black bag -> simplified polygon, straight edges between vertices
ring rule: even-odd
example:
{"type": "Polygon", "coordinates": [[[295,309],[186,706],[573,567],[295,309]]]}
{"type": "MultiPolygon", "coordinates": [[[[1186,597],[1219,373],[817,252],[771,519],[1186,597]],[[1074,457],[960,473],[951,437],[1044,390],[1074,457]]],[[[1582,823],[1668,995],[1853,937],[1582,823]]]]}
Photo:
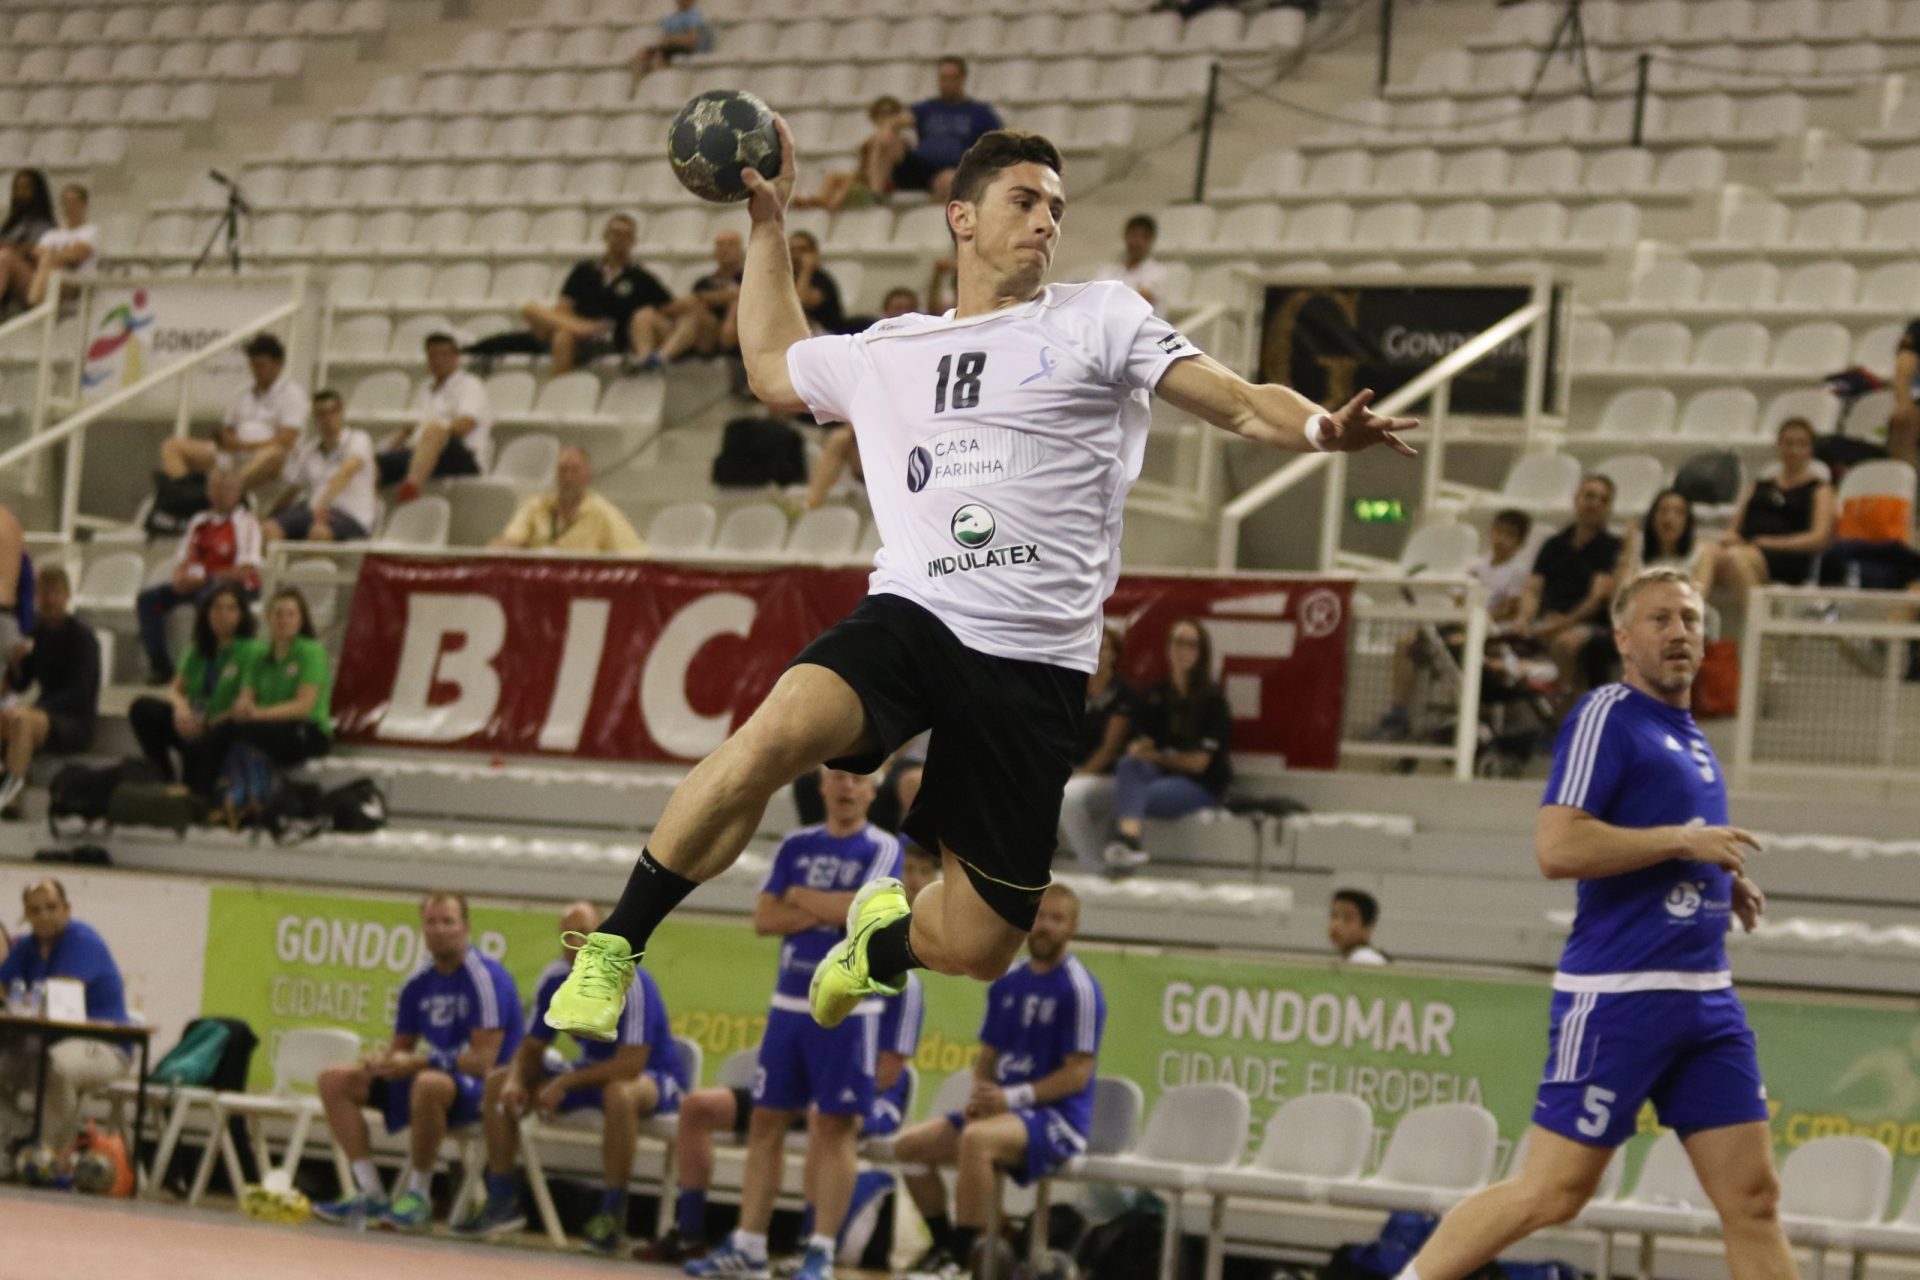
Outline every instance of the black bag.
{"type": "Polygon", "coordinates": [[[387,801],[383,791],[371,778],[358,778],[326,792],[312,782],[287,780],[262,814],[262,823],[278,844],[298,843],[330,831],[352,835],[380,830],[387,824],[387,801]]]}
{"type": "Polygon", "coordinates": [[[69,848],[40,849],[33,856],[34,862],[92,866],[112,866],[112,860],[107,850],[99,845],[82,845],[69,848]]]}
{"type": "Polygon", "coordinates": [[[484,338],[463,348],[465,354],[482,358],[492,358],[510,355],[540,355],[547,351],[547,345],[528,331],[511,331],[484,338]]]}
{"type": "Polygon", "coordinates": [[[1884,459],[1890,456],[1885,447],[1867,440],[1841,435],[1819,436],[1815,442],[1815,457],[1828,466],[1833,483],[1837,486],[1851,468],[1864,462],[1884,459]]]}
{"type": "Polygon", "coordinates": [[[48,816],[50,830],[59,837],[58,819],[75,816],[85,825],[107,819],[115,791],[125,783],[164,783],[165,777],[155,765],[141,757],[129,757],[114,765],[92,766],[77,763],[66,765],[56,773],[50,784],[48,816]]]}
{"type": "MultiPolygon", "coordinates": [[[[247,1022],[238,1018],[202,1017],[191,1020],[183,1030],[180,1041],[149,1075],[150,1090],[157,1092],[181,1083],[230,1092],[246,1092],[252,1057],[260,1041],[247,1022]],[[167,1080],[161,1072],[165,1065],[192,1042],[207,1043],[211,1035],[204,1028],[211,1024],[223,1028],[226,1034],[217,1059],[203,1081],[167,1080]]],[[[177,1147],[167,1169],[159,1172],[164,1185],[184,1199],[199,1161],[199,1151],[186,1142],[177,1147]]],[[[245,1182],[254,1183],[260,1179],[252,1142],[244,1117],[230,1116],[229,1130],[245,1182]]],[[[226,1182],[226,1174],[223,1161],[216,1161],[210,1186],[226,1182]]],[[[194,1063],[196,1076],[203,1063],[194,1063]]]]}
{"type": "Polygon", "coordinates": [[[207,495],[205,474],[193,474],[177,478],[166,476],[164,472],[156,472],[154,500],[145,523],[145,530],[150,537],[170,537],[180,535],[195,515],[210,508],[210,501],[207,495]]]}
{"type": "Polygon", "coordinates": [[[322,830],[322,808],[323,790],[317,783],[284,778],[260,812],[260,824],[277,843],[290,843],[311,838],[322,830]]]}
{"type": "Polygon", "coordinates": [[[722,446],[712,463],[711,480],[716,486],[748,488],[803,483],[808,475],[803,441],[798,431],[786,421],[772,418],[740,418],[728,422],[724,430],[722,446]]]}
{"type": "Polygon", "coordinates": [[[1732,503],[1739,497],[1742,481],[1739,459],[1732,451],[1699,454],[1685,461],[1676,474],[1673,487],[1691,503],[1709,505],[1722,505],[1732,503]]]}
{"type": "Polygon", "coordinates": [[[1155,1201],[1131,1209],[1087,1232],[1080,1242],[1074,1256],[1082,1274],[1102,1280],[1154,1280],[1158,1273],[1162,1233],[1165,1228],[1163,1208],[1155,1201]]]}
{"type": "Polygon", "coordinates": [[[325,793],[321,801],[321,813],[333,831],[345,833],[364,833],[383,829],[387,823],[387,799],[381,789],[372,779],[363,777],[344,784],[325,793]]]}
{"type": "Polygon", "coordinates": [[[205,816],[205,802],[182,785],[159,781],[124,781],[115,787],[109,799],[107,818],[110,825],[117,827],[129,826],[166,828],[179,837],[205,816]]]}

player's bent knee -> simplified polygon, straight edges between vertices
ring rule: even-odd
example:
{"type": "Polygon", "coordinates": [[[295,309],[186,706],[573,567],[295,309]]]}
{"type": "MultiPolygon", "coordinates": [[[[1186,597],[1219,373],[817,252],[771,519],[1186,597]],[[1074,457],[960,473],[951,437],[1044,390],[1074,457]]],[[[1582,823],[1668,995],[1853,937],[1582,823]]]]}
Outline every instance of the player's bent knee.
{"type": "Polygon", "coordinates": [[[1576,1217],[1587,1204],[1588,1194],[1584,1189],[1563,1184],[1550,1183],[1530,1186],[1526,1209],[1530,1230],[1537,1230],[1566,1223],[1576,1217]]]}
{"type": "Polygon", "coordinates": [[[423,1070],[414,1077],[411,1092],[415,1104],[431,1101],[446,1105],[450,1104],[457,1091],[453,1079],[442,1070],[423,1070]]]}

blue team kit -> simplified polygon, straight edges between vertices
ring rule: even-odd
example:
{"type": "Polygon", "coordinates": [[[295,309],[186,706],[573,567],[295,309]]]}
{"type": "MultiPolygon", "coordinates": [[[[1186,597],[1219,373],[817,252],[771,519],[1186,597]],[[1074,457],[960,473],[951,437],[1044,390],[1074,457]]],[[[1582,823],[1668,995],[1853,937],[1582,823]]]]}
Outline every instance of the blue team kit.
{"type": "MultiPolygon", "coordinates": [[[[1733,876],[1723,868],[1698,861],[1674,859],[1628,873],[1579,881],[1575,922],[1554,980],[1549,1049],[1533,1122],[1572,1140],[1596,1146],[1615,1147],[1634,1133],[1642,1104],[1651,1100],[1661,1121],[1685,1137],[1702,1130],[1769,1119],[1755,1041],[1733,986],[1724,942],[1732,919],[1733,876]]],[[[1561,725],[1544,804],[1571,806],[1613,826],[1726,825],[1728,817],[1725,781],[1714,754],[1689,713],[1621,683],[1589,692],[1561,725]]]]}
{"type": "MultiPolygon", "coordinates": [[[[496,1063],[508,1062],[519,1045],[522,1021],[515,983],[502,965],[470,946],[460,966],[445,974],[430,962],[414,973],[401,988],[394,1031],[396,1036],[415,1035],[431,1066],[451,1074],[459,1093],[447,1119],[450,1129],[472,1124],[480,1118],[484,1078],[457,1071],[455,1062],[477,1031],[498,1029],[504,1032],[496,1063]]],[[[409,1126],[411,1092],[407,1081],[374,1080],[369,1100],[382,1111],[388,1133],[396,1133],[409,1126]]]]}
{"type": "MultiPolygon", "coordinates": [[[[668,1013],[653,976],[644,968],[636,967],[634,984],[629,988],[612,1043],[575,1037],[579,1052],[573,1062],[590,1066],[612,1059],[622,1046],[647,1045],[650,1049],[645,1075],[653,1079],[659,1095],[653,1115],[674,1114],[690,1084],[679,1050],[672,1037],[668,1013]]],[[[555,1034],[543,1022],[552,999],[570,971],[570,964],[562,959],[549,965],[542,973],[525,1031],[527,1039],[549,1044],[555,1034]]],[[[559,1108],[562,1113],[602,1107],[601,1087],[569,1089],[559,1108]]],[[[550,1062],[550,1075],[567,1068],[563,1059],[556,1070],[550,1062]]]]}

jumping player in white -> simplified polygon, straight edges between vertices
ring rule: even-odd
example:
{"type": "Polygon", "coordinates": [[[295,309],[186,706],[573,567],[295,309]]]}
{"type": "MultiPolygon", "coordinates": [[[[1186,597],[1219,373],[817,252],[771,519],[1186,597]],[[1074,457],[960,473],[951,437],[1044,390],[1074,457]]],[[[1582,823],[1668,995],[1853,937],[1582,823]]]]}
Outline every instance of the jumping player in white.
{"type": "Polygon", "coordinates": [[[1764,909],[1764,894],[1743,869],[1755,837],[1728,824],[1726,789],[1716,758],[1689,713],[1691,689],[1703,656],[1704,603],[1685,570],[1657,567],[1623,584],[1612,605],[1615,640],[1624,664],[1624,681],[1588,693],[1563,723],[1537,829],[1537,856],[1545,876],[1579,880],[1575,922],[1554,980],[1550,1047],[1521,1173],[1464,1201],[1451,1212],[1398,1280],[1460,1280],[1530,1233],[1574,1218],[1592,1195],[1616,1147],[1634,1134],[1641,1105],[1651,1099],[1661,1122],[1676,1130],[1721,1221],[1728,1268],[1734,1280],[1789,1280],[1798,1273],[1779,1222],[1768,1108],[1753,1036],[1732,986],[1724,939],[1734,918],[1751,932],[1764,909]]]}
{"type": "Polygon", "coordinates": [[[810,990],[814,1018],[831,1027],[872,993],[891,994],[914,966],[991,981],[1002,975],[1026,938],[1045,888],[1088,675],[1096,667],[1103,604],[1116,581],[1124,499],[1142,464],[1152,394],[1246,439],[1294,451],[1356,451],[1382,444],[1411,455],[1396,434],[1418,423],[1371,414],[1366,391],[1332,413],[1283,386],[1252,384],[1200,352],[1122,283],[1045,285],[1066,206],[1058,150],[1037,134],[988,132],[963,157],[946,211],[958,261],[958,307],[946,316],[907,315],[880,322],[859,335],[812,338],[793,283],[784,220],[795,181],[793,137],[778,119],[784,161],[772,182],[749,170],[751,233],[739,304],[741,352],[754,393],[774,409],[859,425],[859,448],[881,541],[867,599],[798,655],[751,718],[677,788],[612,915],[581,943],[580,960],[548,1011],[549,1025],[584,1036],[611,1035],[633,967],[655,926],[699,884],[735,862],[773,793],[821,762],[867,773],[903,742],[933,728],[922,788],[903,826],[911,840],[941,855],[946,875],[911,908],[895,880],[870,883],[849,908],[848,937],[822,960],[810,990]]]}

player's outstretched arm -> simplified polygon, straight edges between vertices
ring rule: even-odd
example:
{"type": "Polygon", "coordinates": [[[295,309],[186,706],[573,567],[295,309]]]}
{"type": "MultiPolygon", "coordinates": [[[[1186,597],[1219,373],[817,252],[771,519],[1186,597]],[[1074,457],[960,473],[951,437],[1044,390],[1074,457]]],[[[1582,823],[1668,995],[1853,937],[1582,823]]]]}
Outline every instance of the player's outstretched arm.
{"type": "Polygon", "coordinates": [[[1536,852],[1541,871],[1548,879],[1591,879],[1623,874],[1673,859],[1689,859],[1713,864],[1739,875],[1748,856],[1760,847],[1755,835],[1730,826],[1665,826],[1649,828],[1627,828],[1610,825],[1574,806],[1550,804],[1541,807],[1536,829],[1536,852]]]}
{"type": "Polygon", "coordinates": [[[750,191],[748,205],[751,227],[740,289],[738,317],[741,354],[753,394],[769,407],[788,413],[804,412],[806,408],[793,389],[787,362],[787,349],[810,336],[810,329],[795,286],[784,218],[793,191],[797,172],[793,138],[783,117],[773,119],[783,149],[780,173],[770,182],[749,166],[743,173],[743,181],[750,191]]]}
{"type": "Polygon", "coordinates": [[[1337,410],[1329,411],[1284,385],[1251,383],[1204,353],[1175,361],[1162,375],[1154,391],[1172,405],[1246,439],[1295,452],[1357,452],[1382,444],[1407,457],[1415,453],[1397,434],[1419,427],[1417,418],[1385,418],[1370,412],[1371,391],[1362,391],[1337,410]],[[1308,424],[1319,419],[1312,436],[1308,424]]]}

